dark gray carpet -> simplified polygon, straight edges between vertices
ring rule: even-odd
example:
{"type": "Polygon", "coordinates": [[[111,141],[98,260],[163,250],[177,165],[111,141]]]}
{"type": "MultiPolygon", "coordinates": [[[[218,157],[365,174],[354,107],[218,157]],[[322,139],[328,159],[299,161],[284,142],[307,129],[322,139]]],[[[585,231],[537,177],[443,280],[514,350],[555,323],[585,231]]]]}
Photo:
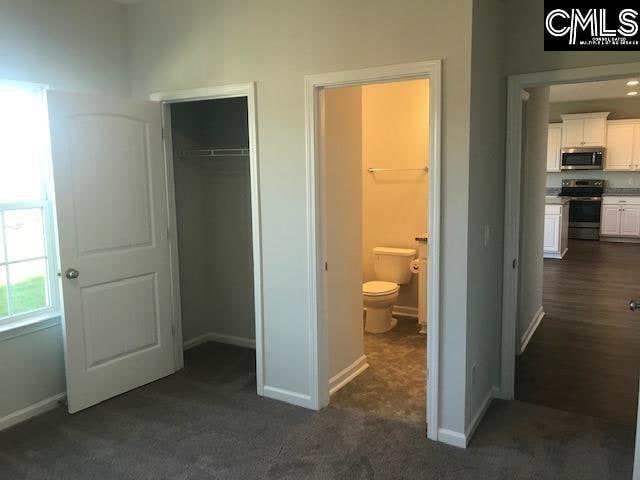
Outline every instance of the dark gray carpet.
{"type": "Polygon", "coordinates": [[[13,480],[30,479],[278,479],[506,479],[630,479],[634,431],[606,421],[517,402],[494,402],[470,447],[466,451],[426,441],[423,427],[332,407],[317,413],[255,396],[254,351],[217,344],[208,344],[189,351],[186,356],[186,368],[181,372],[71,416],[60,408],[0,433],[0,478],[13,480]]]}
{"type": "Polygon", "coordinates": [[[360,412],[393,420],[425,426],[426,420],[426,336],[418,333],[419,328],[416,319],[398,317],[398,324],[391,331],[381,334],[365,333],[365,352],[370,367],[351,382],[331,397],[331,405],[337,408],[360,412]]]}

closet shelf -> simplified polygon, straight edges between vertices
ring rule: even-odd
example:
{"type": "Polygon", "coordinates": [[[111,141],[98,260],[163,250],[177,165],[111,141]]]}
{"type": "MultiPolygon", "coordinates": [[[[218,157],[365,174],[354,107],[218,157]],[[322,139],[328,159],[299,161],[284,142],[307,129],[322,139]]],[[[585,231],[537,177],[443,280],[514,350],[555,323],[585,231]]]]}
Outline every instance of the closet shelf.
{"type": "Polygon", "coordinates": [[[234,148],[230,149],[226,148],[207,148],[205,149],[197,149],[183,150],[180,154],[180,158],[197,158],[201,159],[227,157],[249,157],[249,148],[234,148]]]}

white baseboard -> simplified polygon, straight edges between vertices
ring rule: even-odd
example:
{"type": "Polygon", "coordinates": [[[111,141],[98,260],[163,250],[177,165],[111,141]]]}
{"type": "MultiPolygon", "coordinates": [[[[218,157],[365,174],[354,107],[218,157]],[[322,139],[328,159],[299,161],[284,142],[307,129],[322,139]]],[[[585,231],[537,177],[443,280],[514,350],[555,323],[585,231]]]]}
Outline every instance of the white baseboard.
{"type": "Polygon", "coordinates": [[[487,395],[482,403],[471,420],[469,424],[466,429],[465,434],[466,447],[473,436],[475,432],[487,411],[493,399],[497,396],[499,391],[497,387],[493,386],[489,391],[487,395]]]}
{"type": "Polygon", "coordinates": [[[568,250],[568,248],[564,248],[566,249],[562,252],[561,253],[553,252],[544,252],[543,258],[561,259],[564,257],[568,250]]]}
{"type": "Polygon", "coordinates": [[[263,394],[265,397],[285,402],[294,405],[311,409],[313,409],[311,398],[309,395],[299,393],[275,387],[265,385],[263,389],[263,394]]]}
{"type": "Polygon", "coordinates": [[[65,397],[66,393],[63,392],[48,398],[0,418],[0,431],[32,418],[55,408],[56,408],[65,397]]]}
{"type": "Polygon", "coordinates": [[[392,314],[395,315],[406,317],[418,318],[418,308],[406,306],[394,305],[392,310],[392,314]]]}
{"type": "Polygon", "coordinates": [[[519,354],[523,353],[536,330],[540,324],[545,314],[543,307],[544,306],[540,306],[534,317],[527,328],[521,339],[520,350],[519,354]]]}
{"type": "Polygon", "coordinates": [[[255,339],[234,336],[216,333],[214,332],[209,332],[189,340],[188,340],[183,343],[183,348],[185,351],[207,342],[215,342],[229,344],[247,348],[255,349],[255,339]]]}
{"type": "Polygon", "coordinates": [[[490,405],[492,400],[498,395],[498,388],[494,386],[489,391],[486,397],[471,420],[464,433],[457,432],[452,430],[441,428],[438,431],[438,441],[460,448],[466,448],[490,405]]]}
{"type": "Polygon", "coordinates": [[[366,370],[369,366],[366,355],[362,355],[361,357],[333,377],[329,381],[330,395],[332,395],[341,389],[366,370]]]}
{"type": "Polygon", "coordinates": [[[610,242],[621,243],[640,243],[640,239],[632,237],[616,237],[604,236],[600,236],[600,241],[610,242]]]}
{"type": "Polygon", "coordinates": [[[466,436],[462,433],[447,429],[441,428],[438,431],[438,441],[455,447],[462,448],[466,448],[466,436]]]}

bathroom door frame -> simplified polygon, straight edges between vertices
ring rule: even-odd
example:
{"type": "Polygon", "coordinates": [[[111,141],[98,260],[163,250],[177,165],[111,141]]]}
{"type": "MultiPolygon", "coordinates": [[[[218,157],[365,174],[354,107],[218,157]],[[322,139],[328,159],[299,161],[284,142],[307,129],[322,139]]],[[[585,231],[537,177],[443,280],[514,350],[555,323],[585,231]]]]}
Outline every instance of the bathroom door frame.
{"type": "Polygon", "coordinates": [[[311,407],[316,410],[329,405],[329,362],[328,323],[326,318],[325,257],[325,217],[323,197],[323,183],[319,174],[323,169],[323,160],[319,146],[321,118],[320,92],[324,89],[408,80],[429,79],[429,170],[428,219],[429,242],[428,266],[427,377],[427,398],[426,413],[428,438],[438,441],[439,411],[438,407],[439,395],[439,343],[440,317],[439,313],[441,194],[441,60],[377,67],[305,76],[305,133],[306,139],[308,259],[309,275],[308,279],[310,296],[308,305],[310,322],[309,341],[309,367],[311,407]]]}
{"type": "Polygon", "coordinates": [[[256,366],[256,386],[258,395],[264,396],[264,354],[263,319],[262,256],[257,136],[256,101],[256,89],[255,82],[154,93],[148,98],[162,103],[163,140],[165,152],[166,179],[168,203],[170,253],[173,312],[174,354],[175,369],[179,371],[184,365],[179,273],[175,191],[170,106],[177,103],[194,102],[230,98],[247,98],[249,146],[250,186],[253,265],[256,366]]]}

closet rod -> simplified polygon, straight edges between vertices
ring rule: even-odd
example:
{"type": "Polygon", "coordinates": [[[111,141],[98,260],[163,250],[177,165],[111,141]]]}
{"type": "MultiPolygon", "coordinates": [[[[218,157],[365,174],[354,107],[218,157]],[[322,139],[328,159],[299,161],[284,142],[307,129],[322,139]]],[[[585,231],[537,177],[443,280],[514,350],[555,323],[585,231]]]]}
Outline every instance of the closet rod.
{"type": "Polygon", "coordinates": [[[366,170],[371,173],[385,172],[400,171],[423,171],[427,172],[428,171],[428,167],[416,168],[377,168],[371,167],[366,170]]]}

